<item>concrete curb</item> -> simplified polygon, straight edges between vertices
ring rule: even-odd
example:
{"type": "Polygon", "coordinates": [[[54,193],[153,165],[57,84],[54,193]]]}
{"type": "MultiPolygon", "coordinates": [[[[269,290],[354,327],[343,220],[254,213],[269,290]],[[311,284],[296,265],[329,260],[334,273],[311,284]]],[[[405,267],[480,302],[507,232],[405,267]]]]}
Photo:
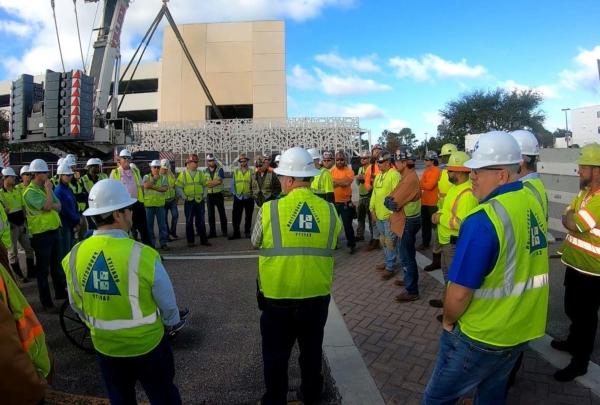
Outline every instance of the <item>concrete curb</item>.
{"type": "Polygon", "coordinates": [[[330,372],[341,397],[343,404],[354,405],[364,404],[377,405],[385,403],[369,371],[348,330],[344,320],[332,296],[329,308],[329,313],[324,333],[323,350],[330,368],[330,372]]]}

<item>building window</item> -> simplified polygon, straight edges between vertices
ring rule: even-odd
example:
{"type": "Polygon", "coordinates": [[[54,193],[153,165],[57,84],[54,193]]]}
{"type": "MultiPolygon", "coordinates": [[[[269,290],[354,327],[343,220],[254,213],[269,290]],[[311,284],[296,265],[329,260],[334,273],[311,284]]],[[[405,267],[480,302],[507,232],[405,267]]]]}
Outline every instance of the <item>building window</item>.
{"type": "Polygon", "coordinates": [[[600,118],[600,111],[597,111],[597,118],[600,118]]]}
{"type": "MultiPolygon", "coordinates": [[[[219,105],[218,107],[224,119],[253,119],[253,104],[248,105],[219,105]]],[[[219,119],[212,106],[206,106],[206,120],[212,120],[219,119]]]]}
{"type": "Polygon", "coordinates": [[[598,128],[598,132],[600,135],[600,125],[598,128]]]}

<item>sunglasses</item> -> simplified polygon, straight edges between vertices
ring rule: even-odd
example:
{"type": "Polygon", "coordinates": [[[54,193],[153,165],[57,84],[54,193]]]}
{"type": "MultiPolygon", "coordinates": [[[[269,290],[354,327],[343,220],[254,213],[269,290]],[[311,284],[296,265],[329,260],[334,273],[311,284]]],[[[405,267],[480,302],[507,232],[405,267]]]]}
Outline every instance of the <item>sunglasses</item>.
{"type": "Polygon", "coordinates": [[[366,157],[361,157],[361,160],[367,160],[370,158],[366,157]]]}
{"type": "Polygon", "coordinates": [[[336,162],[341,162],[345,161],[345,159],[336,159],[336,162]]]}
{"type": "Polygon", "coordinates": [[[332,159],[323,159],[324,162],[328,162],[333,160],[332,159]]]}
{"type": "Polygon", "coordinates": [[[187,162],[192,163],[196,163],[196,164],[200,162],[197,160],[190,160],[187,162]]]}
{"type": "Polygon", "coordinates": [[[489,167],[485,167],[487,168],[473,169],[472,170],[472,174],[473,172],[476,176],[477,175],[482,171],[497,171],[506,170],[503,168],[499,168],[489,167]]]}
{"type": "Polygon", "coordinates": [[[247,160],[240,160],[237,162],[242,163],[246,163],[249,161],[247,160]]]}
{"type": "Polygon", "coordinates": [[[387,158],[386,160],[376,162],[379,164],[384,164],[382,163],[388,162],[387,158]]]}
{"type": "Polygon", "coordinates": [[[125,160],[129,160],[132,158],[128,157],[127,157],[123,156],[125,157],[120,157],[121,159],[125,160]]]}

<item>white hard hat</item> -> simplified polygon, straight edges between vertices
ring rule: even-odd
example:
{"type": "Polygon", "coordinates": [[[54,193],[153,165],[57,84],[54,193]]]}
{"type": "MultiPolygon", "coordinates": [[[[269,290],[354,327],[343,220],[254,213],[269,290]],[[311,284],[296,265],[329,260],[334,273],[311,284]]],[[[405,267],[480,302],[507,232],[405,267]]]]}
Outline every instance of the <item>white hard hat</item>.
{"type": "Polygon", "coordinates": [[[503,131],[492,131],[480,135],[472,154],[472,158],[464,163],[465,166],[472,169],[477,169],[485,167],[503,165],[512,165],[520,163],[522,159],[519,145],[515,139],[508,133],[503,131]]]}
{"type": "Polygon", "coordinates": [[[319,159],[319,160],[321,159],[321,155],[319,150],[316,148],[310,148],[312,149],[308,149],[307,151],[313,160],[319,159]]]}
{"type": "Polygon", "coordinates": [[[77,160],[77,159],[76,155],[72,154],[68,154],[64,157],[67,159],[69,159],[69,158],[77,160]]]}
{"type": "Polygon", "coordinates": [[[277,163],[279,163],[281,159],[281,155],[279,154],[275,156],[274,161],[277,163]]]}
{"type": "Polygon", "coordinates": [[[2,170],[2,175],[5,176],[15,176],[16,178],[16,173],[15,173],[13,168],[9,167],[2,170]]]}
{"type": "Polygon", "coordinates": [[[131,158],[132,156],[130,151],[126,149],[120,150],[119,157],[126,157],[131,158]]]}
{"type": "Polygon", "coordinates": [[[525,130],[518,130],[511,132],[511,134],[515,140],[516,140],[520,147],[522,155],[533,156],[538,156],[540,152],[539,144],[537,139],[534,134],[529,131],[525,130]]]}
{"type": "Polygon", "coordinates": [[[77,161],[75,156],[71,155],[66,157],[65,158],[62,163],[67,165],[70,166],[75,166],[77,165],[77,161]]]}
{"type": "Polygon", "coordinates": [[[59,158],[56,164],[58,166],[62,165],[62,164],[65,160],[65,158],[59,158]]]}
{"type": "Polygon", "coordinates": [[[169,169],[170,167],[170,163],[168,159],[163,159],[160,161],[160,165],[161,167],[169,169]]]}
{"type": "Polygon", "coordinates": [[[29,165],[26,165],[22,166],[20,170],[20,174],[21,176],[30,172],[30,168],[29,165]]]}
{"type": "Polygon", "coordinates": [[[91,216],[107,213],[130,206],[136,202],[137,200],[131,197],[125,187],[120,181],[112,179],[103,179],[94,185],[90,191],[88,199],[89,208],[84,211],[82,215],[91,216]]]}
{"type": "Polygon", "coordinates": [[[32,173],[45,172],[49,172],[48,166],[46,162],[44,160],[40,159],[35,159],[30,163],[29,168],[29,172],[32,173]]]}
{"type": "Polygon", "coordinates": [[[314,167],[312,155],[308,151],[300,147],[294,147],[287,150],[282,154],[279,166],[274,170],[275,174],[293,177],[313,177],[319,174],[321,172],[314,167]]]}
{"type": "Polygon", "coordinates": [[[74,174],[73,169],[72,171],[71,166],[65,163],[64,163],[58,167],[57,172],[58,175],[70,175],[74,174]]]}
{"type": "Polygon", "coordinates": [[[215,160],[215,158],[214,154],[209,153],[207,154],[206,155],[206,160],[209,161],[215,160]]]}
{"type": "Polygon", "coordinates": [[[88,166],[97,165],[102,166],[102,160],[98,158],[91,158],[87,161],[86,166],[88,166]]]}
{"type": "Polygon", "coordinates": [[[152,160],[149,166],[152,167],[160,167],[161,165],[161,164],[160,160],[152,160]]]}

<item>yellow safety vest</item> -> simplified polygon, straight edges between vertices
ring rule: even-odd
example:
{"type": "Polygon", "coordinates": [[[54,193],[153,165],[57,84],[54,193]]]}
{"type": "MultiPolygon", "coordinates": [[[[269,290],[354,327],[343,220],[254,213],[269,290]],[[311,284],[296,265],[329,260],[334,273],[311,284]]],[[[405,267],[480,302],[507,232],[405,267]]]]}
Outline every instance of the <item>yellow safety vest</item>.
{"type": "MultiPolygon", "coordinates": [[[[162,192],[151,189],[145,189],[144,198],[144,205],[147,207],[164,207],[166,198],[166,191],[162,192]]],[[[159,179],[156,183],[159,187],[163,185],[168,183],[167,177],[163,175],[159,175],[159,179]]],[[[146,176],[151,177],[151,174],[146,176]]]]}
{"type": "Polygon", "coordinates": [[[322,167],[319,174],[314,177],[310,187],[312,192],[320,195],[334,192],[333,179],[330,171],[326,168],[322,167]]]}
{"type": "Polygon", "coordinates": [[[530,191],[534,196],[541,206],[545,215],[546,220],[548,220],[548,199],[544,184],[538,177],[537,179],[528,179],[523,182],[524,187],[530,191]]]}
{"type": "Polygon", "coordinates": [[[94,235],[75,246],[62,262],[62,266],[65,272],[72,306],[90,329],[93,344],[96,350],[108,356],[119,357],[130,357],[143,355],[154,349],[160,342],[164,334],[164,327],[160,318],[157,305],[152,296],[152,288],[154,284],[155,262],[161,258],[153,248],[128,238],[117,238],[106,235],[94,235]]]}
{"type": "Polygon", "coordinates": [[[299,188],[292,191],[282,199],[266,202],[262,207],[262,226],[263,238],[259,253],[259,287],[265,297],[277,299],[299,299],[330,295],[333,273],[333,253],[342,225],[333,205],[316,196],[306,188],[299,188]]]}
{"type": "Polygon", "coordinates": [[[472,300],[458,321],[462,332],[472,339],[495,346],[506,347],[514,346],[545,335],[549,293],[548,282],[549,266],[546,235],[546,224],[543,211],[529,191],[523,189],[499,195],[478,206],[471,213],[484,211],[491,221],[497,234],[500,247],[497,261],[493,269],[485,278],[480,288],[474,291],[472,300]]]}
{"type": "Polygon", "coordinates": [[[249,169],[244,172],[240,169],[236,169],[233,174],[234,180],[234,190],[236,195],[247,197],[251,197],[251,186],[253,171],[249,169]]]}
{"type": "Polygon", "coordinates": [[[12,248],[11,228],[8,219],[7,215],[4,209],[0,209],[0,238],[3,244],[6,248],[8,250],[12,248]]]}
{"type": "MultiPolygon", "coordinates": [[[[81,181],[87,193],[88,193],[92,190],[91,189],[95,183],[89,175],[88,173],[81,178],[81,181]]],[[[106,174],[102,172],[98,174],[98,180],[95,182],[105,179],[109,178],[106,174]]]]}
{"type": "Polygon", "coordinates": [[[375,178],[373,182],[373,190],[370,202],[370,211],[374,212],[378,220],[387,220],[390,216],[392,212],[384,206],[385,197],[390,195],[400,181],[401,177],[400,173],[394,169],[390,169],[385,172],[380,172],[375,178]]]}
{"type": "Polygon", "coordinates": [[[2,189],[3,200],[9,213],[19,212],[23,210],[23,193],[22,189],[19,189],[15,187],[11,190],[2,189]]]}
{"type": "Polygon", "coordinates": [[[168,185],[168,189],[165,197],[166,201],[170,201],[176,197],[176,193],[175,189],[176,179],[174,175],[173,175],[171,171],[168,171],[166,175],[167,177],[168,185]]]}
{"type": "MultiPolygon", "coordinates": [[[[138,201],[143,203],[144,199],[144,195],[142,185],[142,181],[141,176],[138,170],[130,168],[133,174],[134,180],[136,184],[137,190],[137,197],[138,201]]],[[[118,168],[114,168],[110,174],[110,178],[121,181],[121,170],[118,168]]]]}
{"type": "Polygon", "coordinates": [[[438,240],[440,244],[449,244],[452,236],[458,236],[460,227],[464,218],[475,208],[478,206],[479,202],[472,192],[472,184],[470,179],[463,183],[450,188],[444,200],[444,204],[440,211],[439,223],[437,228],[438,236],[438,240]]]}
{"type": "MultiPolygon", "coordinates": [[[[215,178],[220,179],[219,175],[218,174],[221,169],[221,165],[217,165],[212,173],[207,167],[205,170],[207,180],[214,180],[215,178]]],[[[210,194],[218,193],[222,192],[224,188],[223,185],[223,179],[221,179],[221,183],[218,185],[214,187],[208,187],[207,185],[207,193],[210,194]]]]}
{"type": "Polygon", "coordinates": [[[28,225],[28,229],[32,235],[58,229],[61,225],[60,217],[58,212],[54,210],[46,211],[36,209],[27,204],[26,197],[28,193],[34,193],[39,194],[46,198],[46,191],[32,182],[25,190],[23,195],[25,204],[28,225]]]}
{"type": "Polygon", "coordinates": [[[193,178],[191,174],[187,169],[181,172],[180,172],[176,182],[176,185],[182,189],[185,196],[188,201],[194,201],[199,202],[203,201],[204,195],[204,187],[206,184],[206,178],[203,172],[199,170],[197,170],[193,178]]]}
{"type": "MultiPolygon", "coordinates": [[[[356,180],[358,187],[359,192],[359,196],[363,197],[367,197],[369,195],[370,191],[366,188],[364,180],[361,182],[358,181],[360,180],[356,180]]],[[[366,167],[368,167],[368,164],[365,168],[365,166],[361,166],[358,170],[358,175],[365,175],[366,167]]]]}
{"type": "Polygon", "coordinates": [[[441,171],[440,177],[438,181],[438,200],[437,205],[438,209],[443,207],[444,199],[450,189],[453,185],[449,180],[448,173],[447,169],[443,168],[441,171]]]}

